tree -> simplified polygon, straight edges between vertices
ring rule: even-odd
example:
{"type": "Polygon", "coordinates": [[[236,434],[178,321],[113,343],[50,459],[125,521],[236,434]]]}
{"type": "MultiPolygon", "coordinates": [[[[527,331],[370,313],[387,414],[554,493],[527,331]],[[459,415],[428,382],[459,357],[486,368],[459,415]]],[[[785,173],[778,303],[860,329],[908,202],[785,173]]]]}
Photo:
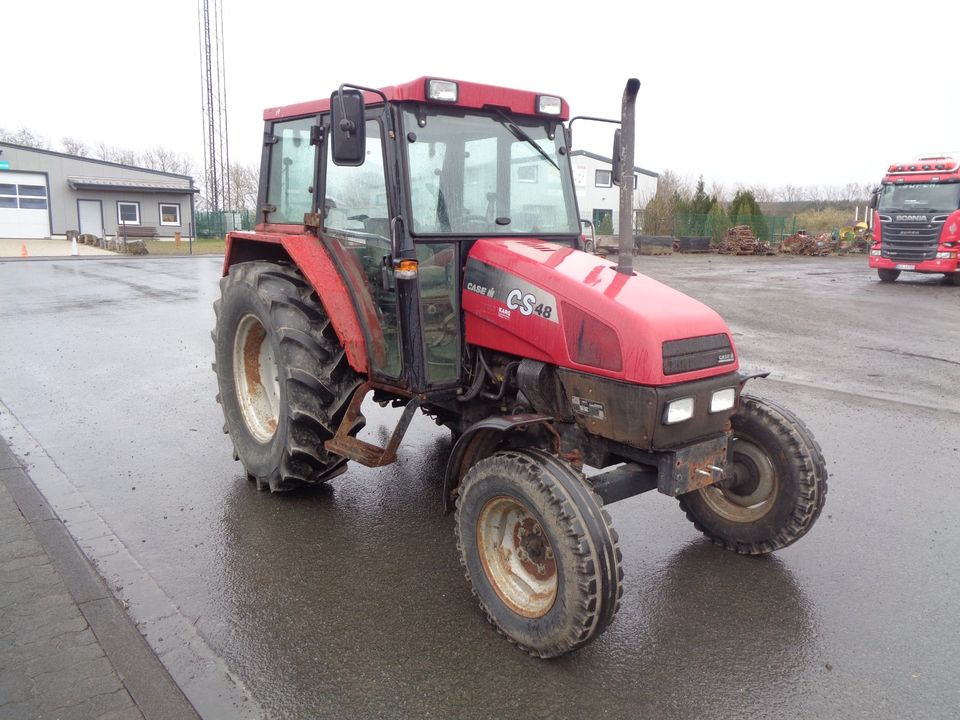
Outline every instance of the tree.
{"type": "Polygon", "coordinates": [[[753,192],[749,190],[740,189],[731,203],[729,214],[735,220],[740,217],[763,216],[753,192]]]}
{"type": "Polygon", "coordinates": [[[256,207],[259,183],[258,170],[254,165],[237,163],[232,163],[230,167],[230,184],[231,196],[229,203],[232,209],[239,212],[254,212],[256,207]]]}
{"type": "Polygon", "coordinates": [[[702,175],[700,175],[694,194],[690,203],[690,210],[693,214],[704,215],[708,214],[716,202],[716,198],[710,196],[706,193],[704,180],[702,175]]]}
{"type": "Polygon", "coordinates": [[[65,153],[73,155],[85,157],[89,155],[90,152],[86,144],[79,140],[69,137],[63,137],[60,142],[61,145],[65,153]]]}
{"type": "Polygon", "coordinates": [[[192,169],[192,161],[185,155],[179,154],[161,146],[156,146],[145,151],[138,160],[147,168],[183,175],[189,175],[192,169]]]}
{"type": "MultiPolygon", "coordinates": [[[[687,231],[693,235],[701,236],[705,234],[705,230],[707,217],[710,211],[716,202],[716,198],[708,195],[705,190],[705,185],[702,174],[700,176],[693,195],[688,205],[689,219],[687,231]]],[[[681,212],[680,205],[677,209],[678,214],[681,212]]]]}
{"type": "Polygon", "coordinates": [[[749,190],[742,189],[737,192],[730,206],[729,214],[731,223],[749,225],[757,238],[768,239],[768,230],[761,211],[753,192],[749,190]]]}
{"type": "Polygon", "coordinates": [[[679,175],[668,170],[660,174],[658,181],[656,195],[648,202],[644,212],[644,231],[648,234],[671,235],[674,231],[674,222],[677,215],[688,211],[690,199],[689,189],[679,175]]]}
{"type": "Polygon", "coordinates": [[[707,216],[703,233],[711,237],[711,241],[715,244],[719,243],[731,225],[726,210],[721,202],[715,202],[707,216]]]}
{"type": "Polygon", "coordinates": [[[49,149],[50,145],[47,139],[22,126],[17,131],[9,131],[4,128],[0,128],[0,141],[40,149],[49,149]]]}

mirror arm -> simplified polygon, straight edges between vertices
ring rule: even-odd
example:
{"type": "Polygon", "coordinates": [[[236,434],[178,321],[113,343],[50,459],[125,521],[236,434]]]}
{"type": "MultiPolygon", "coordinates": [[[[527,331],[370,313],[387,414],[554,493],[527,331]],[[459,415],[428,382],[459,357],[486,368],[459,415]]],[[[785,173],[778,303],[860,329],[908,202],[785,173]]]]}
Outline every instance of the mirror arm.
{"type": "MultiPolygon", "coordinates": [[[[384,115],[390,116],[386,111],[388,100],[385,94],[379,89],[356,85],[349,83],[344,83],[340,85],[337,93],[341,107],[341,114],[343,117],[340,122],[340,129],[350,135],[356,130],[355,123],[346,119],[346,112],[343,97],[343,93],[344,89],[358,90],[375,94],[383,99],[384,107],[384,115]]],[[[388,126],[391,130],[390,124],[388,120],[388,126]]]]}
{"type": "Polygon", "coordinates": [[[564,131],[566,142],[568,149],[572,151],[572,129],[573,123],[577,120],[585,120],[608,123],[618,125],[622,124],[620,120],[589,116],[575,116],[568,121],[564,131]]]}

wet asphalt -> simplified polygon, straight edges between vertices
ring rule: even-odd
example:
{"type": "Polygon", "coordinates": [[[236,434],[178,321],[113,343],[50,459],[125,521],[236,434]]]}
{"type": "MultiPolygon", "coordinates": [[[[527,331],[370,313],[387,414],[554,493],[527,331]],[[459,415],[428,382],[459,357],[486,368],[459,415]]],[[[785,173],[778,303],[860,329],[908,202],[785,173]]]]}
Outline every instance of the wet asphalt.
{"type": "MultiPolygon", "coordinates": [[[[770,370],[771,379],[750,381],[749,391],[785,404],[807,422],[823,448],[831,478],[824,514],[806,538],[768,558],[742,558],[705,543],[670,498],[650,493],[610,506],[623,553],[626,587],[620,613],[605,634],[583,650],[555,661],[535,661],[512,648],[484,621],[459,567],[451,517],[440,514],[440,480],[450,445],[448,433],[425,418],[414,420],[396,465],[374,471],[356,466],[329,487],[283,495],[259,494],[234,461],[215,394],[210,335],[220,258],[20,261],[0,262],[0,398],[10,418],[37,442],[121,544],[250,694],[250,707],[268,717],[445,718],[583,717],[730,718],[952,718],[960,716],[960,523],[960,290],[920,276],[881,286],[862,258],[744,258],[675,256],[637,259],[640,269],[706,302],[728,319],[746,370],[770,370]]],[[[370,405],[363,438],[385,440],[399,413],[370,405]]],[[[155,648],[163,649],[147,611],[137,621],[155,648]]]]}

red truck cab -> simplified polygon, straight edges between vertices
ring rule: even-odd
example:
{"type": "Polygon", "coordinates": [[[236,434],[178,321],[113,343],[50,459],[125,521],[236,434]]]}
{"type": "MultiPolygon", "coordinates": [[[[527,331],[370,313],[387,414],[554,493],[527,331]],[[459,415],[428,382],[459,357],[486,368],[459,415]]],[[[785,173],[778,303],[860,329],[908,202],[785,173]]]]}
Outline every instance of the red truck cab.
{"type": "Polygon", "coordinates": [[[960,160],[943,155],[920,156],[913,161],[890,165],[874,200],[873,223],[874,242],[870,250],[869,267],[876,268],[881,282],[894,282],[902,271],[925,273],[943,273],[955,285],[960,285],[960,169],[960,160]]]}

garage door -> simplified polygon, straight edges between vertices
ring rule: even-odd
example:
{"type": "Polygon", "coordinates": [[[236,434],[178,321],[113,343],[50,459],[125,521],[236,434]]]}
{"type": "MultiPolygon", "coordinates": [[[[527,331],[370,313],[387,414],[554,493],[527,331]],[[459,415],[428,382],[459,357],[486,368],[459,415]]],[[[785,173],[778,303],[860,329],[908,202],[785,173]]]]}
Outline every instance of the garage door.
{"type": "Polygon", "coordinates": [[[44,238],[50,236],[49,203],[46,175],[34,173],[0,172],[0,238],[44,238]]]}

